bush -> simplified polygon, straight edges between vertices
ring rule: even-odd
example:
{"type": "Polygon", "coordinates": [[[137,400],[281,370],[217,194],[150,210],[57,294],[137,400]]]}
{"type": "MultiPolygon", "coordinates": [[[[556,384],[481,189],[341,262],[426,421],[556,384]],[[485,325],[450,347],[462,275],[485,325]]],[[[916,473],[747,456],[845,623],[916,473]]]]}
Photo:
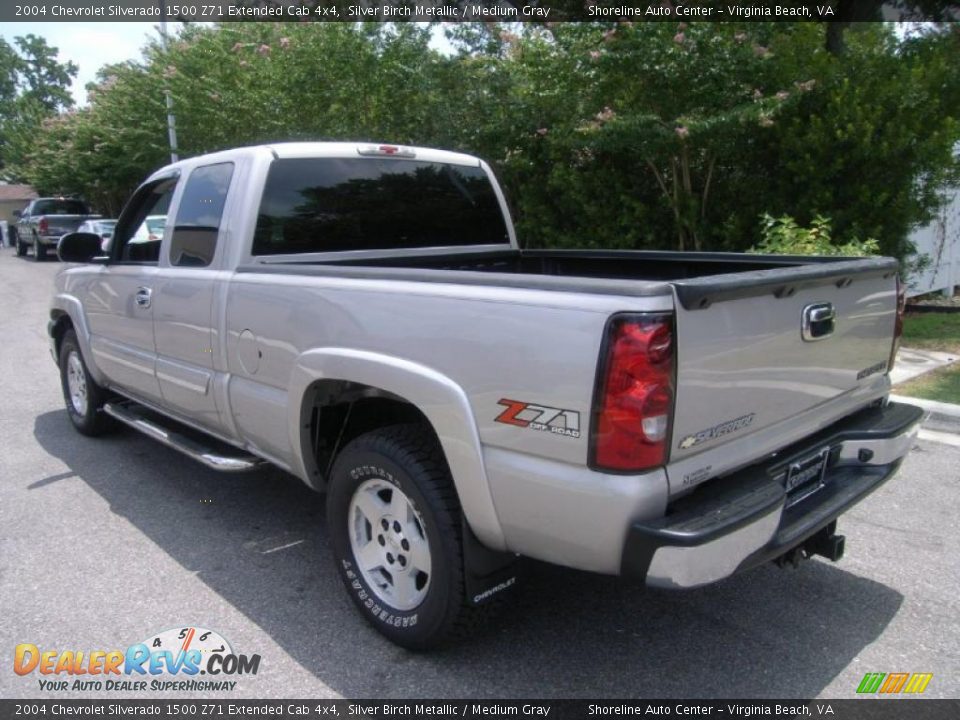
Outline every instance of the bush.
{"type": "Polygon", "coordinates": [[[762,241],[747,252],[754,253],[794,255],[855,256],[859,257],[879,254],[879,243],[873,239],[860,240],[855,238],[843,244],[839,244],[833,241],[830,220],[820,215],[815,216],[809,228],[802,227],[791,217],[786,215],[776,218],[764,213],[762,220],[762,241]]]}

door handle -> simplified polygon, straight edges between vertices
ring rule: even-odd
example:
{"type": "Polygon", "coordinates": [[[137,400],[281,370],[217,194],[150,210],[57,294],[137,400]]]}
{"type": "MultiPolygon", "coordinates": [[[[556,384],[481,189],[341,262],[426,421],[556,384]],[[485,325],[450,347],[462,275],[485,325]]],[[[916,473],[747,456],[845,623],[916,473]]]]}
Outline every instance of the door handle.
{"type": "Polygon", "coordinates": [[[836,312],[832,303],[819,303],[806,306],[802,313],[802,327],[801,336],[804,341],[811,342],[822,340],[832,335],[836,327],[836,312]]]}
{"type": "Polygon", "coordinates": [[[135,296],[136,304],[140,307],[145,308],[149,308],[151,304],[152,290],[147,287],[139,287],[135,296]]]}

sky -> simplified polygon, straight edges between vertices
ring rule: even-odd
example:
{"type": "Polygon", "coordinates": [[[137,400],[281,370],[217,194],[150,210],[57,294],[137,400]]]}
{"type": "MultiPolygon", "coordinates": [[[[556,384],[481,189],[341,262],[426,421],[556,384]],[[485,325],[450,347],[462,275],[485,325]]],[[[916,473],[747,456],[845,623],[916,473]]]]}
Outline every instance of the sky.
{"type": "MultiPolygon", "coordinates": [[[[140,51],[146,44],[149,37],[159,37],[158,23],[142,22],[67,22],[17,23],[0,23],[0,36],[12,44],[14,37],[32,34],[46,38],[49,45],[60,49],[58,58],[61,62],[72,61],[80,68],[70,89],[76,103],[81,106],[86,104],[85,86],[96,79],[96,73],[103,65],[140,58],[140,51]]],[[[440,32],[434,32],[434,46],[442,50],[449,50],[450,46],[440,32]]],[[[180,24],[171,22],[167,27],[172,35],[180,24]]]]}

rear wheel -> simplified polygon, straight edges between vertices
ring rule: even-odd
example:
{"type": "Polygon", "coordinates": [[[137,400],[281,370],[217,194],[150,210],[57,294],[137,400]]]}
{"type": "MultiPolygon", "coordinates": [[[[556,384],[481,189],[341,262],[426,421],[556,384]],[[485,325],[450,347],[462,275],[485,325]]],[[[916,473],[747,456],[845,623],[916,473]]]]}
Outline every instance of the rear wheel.
{"type": "Polygon", "coordinates": [[[471,630],[489,608],[470,606],[465,590],[461,510],[443,454],[429,429],[416,425],[398,425],[367,433],[352,441],[339,455],[331,473],[327,504],[328,530],[338,569],[354,603],[367,621],[394,643],[414,650],[435,647],[471,630]]]}
{"type": "Polygon", "coordinates": [[[74,330],[67,330],[61,342],[59,360],[61,375],[61,383],[67,411],[71,421],[77,430],[83,434],[92,436],[101,435],[113,426],[112,419],[103,412],[102,408],[107,399],[107,392],[92,379],[86,366],[74,330]]]}
{"type": "Polygon", "coordinates": [[[34,262],[39,262],[45,259],[46,252],[46,248],[40,241],[38,236],[34,236],[33,242],[34,258],[34,262]]]}

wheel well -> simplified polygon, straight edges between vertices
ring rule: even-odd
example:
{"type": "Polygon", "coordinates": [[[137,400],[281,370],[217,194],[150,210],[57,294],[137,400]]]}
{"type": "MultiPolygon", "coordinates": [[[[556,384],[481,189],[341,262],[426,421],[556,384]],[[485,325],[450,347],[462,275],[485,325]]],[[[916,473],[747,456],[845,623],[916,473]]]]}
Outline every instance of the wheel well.
{"type": "Polygon", "coordinates": [[[321,380],[310,386],[305,395],[301,412],[302,446],[304,460],[310,475],[310,483],[317,489],[324,489],[330,468],[339,451],[358,436],[379,428],[402,423],[415,422],[421,424],[437,437],[435,431],[426,416],[414,405],[404,398],[379,388],[341,380],[321,380]]]}
{"type": "Polygon", "coordinates": [[[72,321],[66,312],[59,310],[53,310],[51,313],[51,319],[54,323],[51,334],[55,342],[56,356],[59,363],[60,347],[64,334],[73,327],[72,321]]]}

